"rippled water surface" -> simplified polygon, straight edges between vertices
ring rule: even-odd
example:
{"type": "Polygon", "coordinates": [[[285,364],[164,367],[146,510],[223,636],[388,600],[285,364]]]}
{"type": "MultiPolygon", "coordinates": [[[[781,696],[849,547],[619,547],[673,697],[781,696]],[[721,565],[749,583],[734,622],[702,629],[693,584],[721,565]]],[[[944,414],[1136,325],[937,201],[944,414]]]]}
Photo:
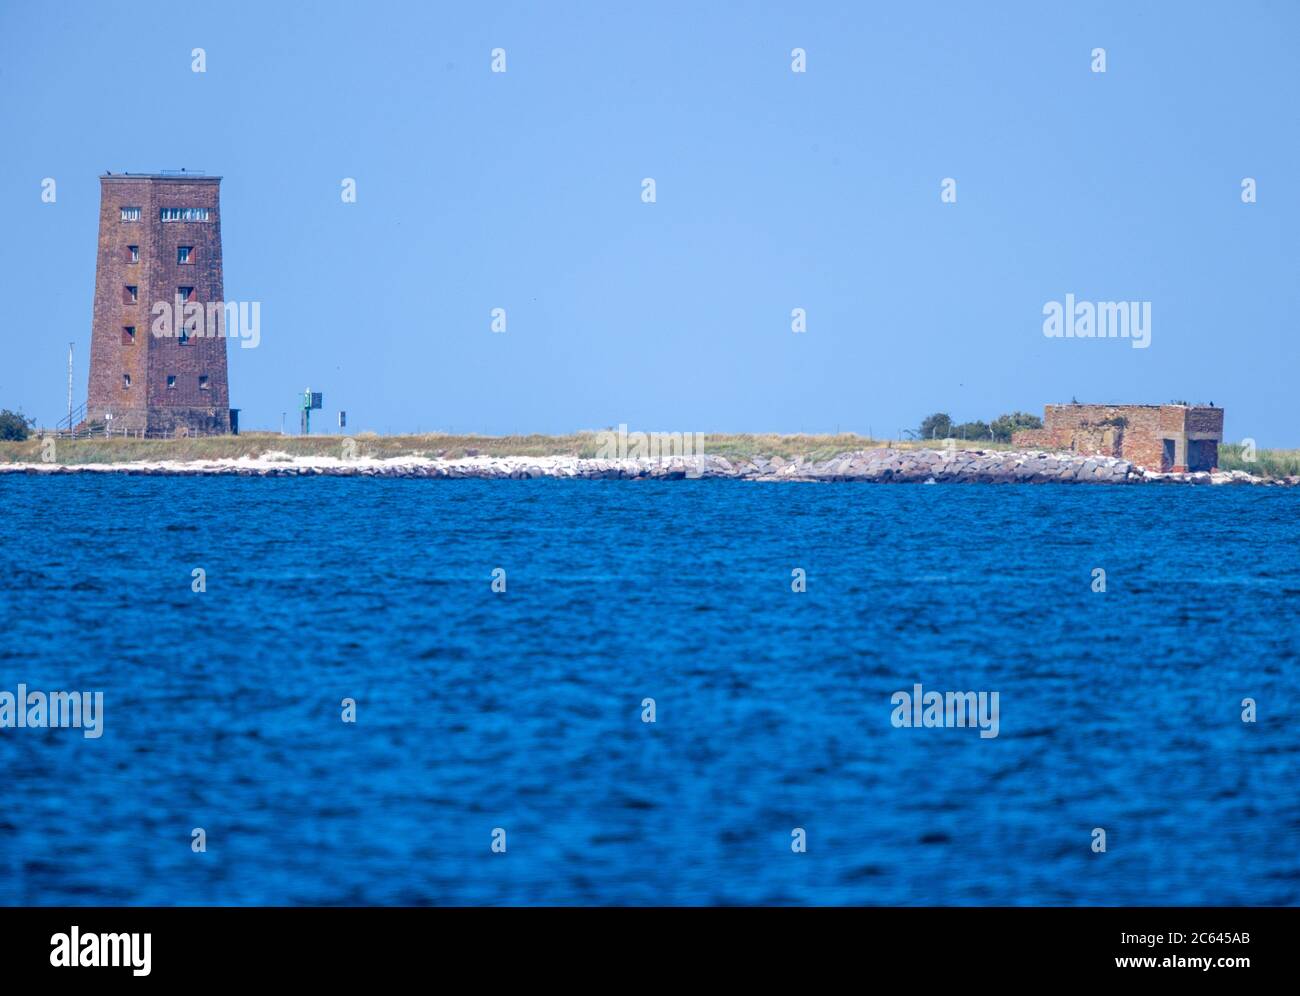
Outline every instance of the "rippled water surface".
{"type": "Polygon", "coordinates": [[[1069,904],[1300,903],[1299,493],[1283,490],[810,484],[81,477],[0,479],[0,688],[102,690],[106,701],[102,739],[71,730],[0,729],[0,903],[708,903],[1069,904]],[[982,740],[974,729],[894,729],[890,696],[919,682],[927,689],[999,692],[1000,736],[982,740]],[[1240,721],[1245,697],[1258,702],[1258,723],[1240,721]],[[358,702],[355,726],[340,721],[345,697],[358,702]],[[206,829],[208,852],[191,852],[193,828],[206,829]],[[792,569],[807,571],[807,593],[791,592],[792,569]],[[807,831],[807,853],[791,852],[794,827],[807,831]],[[656,699],[657,723],[640,721],[645,697],[656,699]],[[507,571],[507,593],[490,590],[495,567],[507,571]],[[1107,853],[1090,850],[1095,827],[1107,831],[1107,853]],[[206,570],[207,592],[191,592],[193,568],[206,570]],[[1105,594],[1090,590],[1095,567],[1108,572],[1105,594]],[[507,853],[489,849],[496,827],[506,829],[507,853]]]}

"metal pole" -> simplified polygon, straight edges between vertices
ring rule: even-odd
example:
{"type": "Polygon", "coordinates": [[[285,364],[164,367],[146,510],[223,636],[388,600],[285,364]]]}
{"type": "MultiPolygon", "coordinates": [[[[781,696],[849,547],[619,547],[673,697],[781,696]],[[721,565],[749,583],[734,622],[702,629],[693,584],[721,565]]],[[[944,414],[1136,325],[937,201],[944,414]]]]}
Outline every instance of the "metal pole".
{"type": "Polygon", "coordinates": [[[67,404],[68,428],[72,428],[73,381],[73,343],[69,341],[68,358],[68,379],[67,404]]]}

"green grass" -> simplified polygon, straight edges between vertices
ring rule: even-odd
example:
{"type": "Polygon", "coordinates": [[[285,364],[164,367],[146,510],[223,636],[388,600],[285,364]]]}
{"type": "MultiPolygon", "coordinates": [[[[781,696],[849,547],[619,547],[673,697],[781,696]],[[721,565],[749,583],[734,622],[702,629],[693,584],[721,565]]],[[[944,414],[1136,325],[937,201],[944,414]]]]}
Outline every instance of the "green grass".
{"type": "MultiPolygon", "coordinates": [[[[163,439],[101,438],[78,440],[56,440],[56,462],[68,465],[141,461],[190,461],[258,457],[278,451],[293,456],[339,456],[344,436],[282,436],[277,433],[252,432],[234,436],[163,439]]],[[[597,456],[602,444],[594,431],[561,436],[491,436],[435,434],[383,436],[365,433],[354,436],[360,456],[382,458],[417,455],[456,458],[474,453],[493,456],[597,456]]],[[[835,435],[721,434],[705,435],[704,452],[739,461],[757,456],[824,460],[845,452],[892,445],[908,449],[942,445],[942,441],[888,443],[849,433],[835,435]]],[[[24,443],[0,442],[0,462],[39,462],[42,443],[35,435],[24,443]]],[[[958,441],[958,448],[1009,448],[1008,444],[958,441]]]]}
{"type": "Polygon", "coordinates": [[[1219,446],[1219,467],[1223,470],[1242,470],[1255,475],[1275,478],[1300,475],[1300,450],[1257,450],[1253,462],[1243,458],[1244,447],[1240,444],[1224,443],[1219,446]]]}
{"type": "MultiPolygon", "coordinates": [[[[81,440],[56,439],[56,462],[62,464],[115,463],[137,461],[188,461],[260,457],[276,451],[294,456],[341,456],[343,436],[282,436],[277,433],[245,433],[238,436],[221,436],[169,439],[96,438],[81,440]]],[[[383,458],[413,455],[459,457],[471,449],[486,455],[579,455],[585,436],[514,436],[506,437],[427,435],[391,436],[360,434],[354,437],[360,456],[383,458]]],[[[34,437],[22,443],[0,442],[0,462],[40,462],[41,439],[34,437]]]]}

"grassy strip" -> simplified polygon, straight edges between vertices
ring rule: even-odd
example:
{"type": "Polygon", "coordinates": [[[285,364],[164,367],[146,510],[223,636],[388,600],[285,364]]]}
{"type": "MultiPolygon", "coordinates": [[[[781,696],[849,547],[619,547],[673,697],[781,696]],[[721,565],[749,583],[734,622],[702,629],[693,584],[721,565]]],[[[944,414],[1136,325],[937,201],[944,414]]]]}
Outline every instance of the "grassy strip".
{"type": "MultiPolygon", "coordinates": [[[[100,438],[54,441],[57,464],[116,463],[139,461],[194,461],[264,457],[270,454],[286,454],[290,457],[341,456],[344,437],[340,436],[282,436],[277,433],[245,433],[238,436],[219,436],[164,439],[100,438]]],[[[360,435],[355,438],[358,455],[379,458],[419,455],[458,457],[471,450],[487,455],[578,455],[582,436],[551,437],[547,436],[489,437],[432,435],[392,436],[360,435]]],[[[42,442],[34,437],[23,443],[0,443],[0,462],[39,462],[42,442]]]]}
{"type": "MultiPolygon", "coordinates": [[[[558,456],[597,457],[602,446],[597,433],[585,432],[562,436],[490,436],[427,434],[422,435],[282,436],[277,433],[249,433],[233,436],[156,439],[106,438],[55,441],[55,462],[62,464],[115,463],[142,461],[196,461],[286,454],[290,457],[341,456],[344,438],[354,438],[358,455],[382,459],[404,456],[457,458],[475,454],[489,456],[558,456]]],[[[887,446],[914,448],[943,444],[913,441],[888,443],[853,434],[831,435],[721,434],[705,435],[704,452],[736,460],[760,456],[824,460],[845,452],[887,446]]],[[[41,462],[42,441],[35,437],[21,443],[0,442],[0,462],[41,462]]],[[[1010,449],[1008,445],[957,441],[959,449],[1010,449]]]]}
{"type": "Polygon", "coordinates": [[[1223,443],[1219,448],[1219,467],[1224,470],[1242,470],[1255,475],[1275,478],[1300,475],[1300,450],[1257,450],[1252,461],[1245,459],[1244,447],[1240,444],[1223,443]]]}

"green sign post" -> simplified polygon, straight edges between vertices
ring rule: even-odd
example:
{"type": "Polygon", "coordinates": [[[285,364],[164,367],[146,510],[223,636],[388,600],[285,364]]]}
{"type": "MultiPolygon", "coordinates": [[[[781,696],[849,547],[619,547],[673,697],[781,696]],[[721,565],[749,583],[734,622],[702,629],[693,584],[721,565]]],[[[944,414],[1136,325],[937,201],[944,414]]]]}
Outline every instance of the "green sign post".
{"type": "Polygon", "coordinates": [[[310,411],[314,409],[321,409],[323,404],[323,392],[312,392],[309,388],[304,390],[302,401],[302,433],[310,436],[310,411]]]}

